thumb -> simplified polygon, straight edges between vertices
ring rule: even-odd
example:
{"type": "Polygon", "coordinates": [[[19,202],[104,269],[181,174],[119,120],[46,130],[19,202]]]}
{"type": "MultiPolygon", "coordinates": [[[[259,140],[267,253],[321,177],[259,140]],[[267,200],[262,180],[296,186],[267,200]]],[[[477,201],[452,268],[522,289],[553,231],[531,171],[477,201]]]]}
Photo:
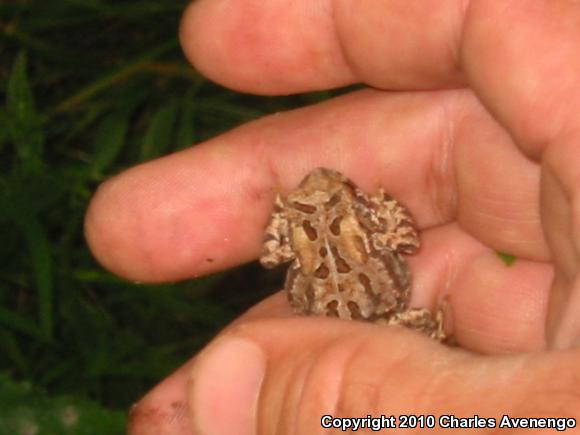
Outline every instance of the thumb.
{"type": "Polygon", "coordinates": [[[529,416],[544,415],[568,417],[577,413],[578,400],[546,399],[556,383],[566,390],[575,384],[560,365],[575,367],[578,355],[565,357],[546,354],[529,356],[478,357],[460,350],[447,348],[416,333],[402,329],[327,319],[292,318],[250,322],[234,327],[220,337],[199,355],[193,368],[189,394],[189,402],[194,433],[203,435],[250,434],[329,433],[322,423],[349,424],[347,420],[323,420],[323,416],[342,417],[393,416],[397,428],[401,427],[405,415],[422,416],[434,415],[435,426],[449,422],[438,418],[450,415],[472,417],[477,414],[498,424],[504,414],[529,416]],[[560,383],[554,373],[560,373],[562,378],[560,383]]]}

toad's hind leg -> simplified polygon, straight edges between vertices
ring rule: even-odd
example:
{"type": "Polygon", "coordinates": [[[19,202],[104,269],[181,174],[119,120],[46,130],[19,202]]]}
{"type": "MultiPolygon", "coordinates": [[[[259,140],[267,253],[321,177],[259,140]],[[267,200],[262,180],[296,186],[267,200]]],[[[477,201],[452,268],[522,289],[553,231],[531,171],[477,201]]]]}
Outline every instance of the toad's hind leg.
{"type": "Polygon", "coordinates": [[[411,329],[416,330],[438,341],[442,341],[445,340],[446,336],[444,329],[444,317],[446,305],[442,305],[437,311],[434,317],[431,311],[423,308],[410,309],[396,314],[387,321],[388,325],[402,326],[411,329]]]}

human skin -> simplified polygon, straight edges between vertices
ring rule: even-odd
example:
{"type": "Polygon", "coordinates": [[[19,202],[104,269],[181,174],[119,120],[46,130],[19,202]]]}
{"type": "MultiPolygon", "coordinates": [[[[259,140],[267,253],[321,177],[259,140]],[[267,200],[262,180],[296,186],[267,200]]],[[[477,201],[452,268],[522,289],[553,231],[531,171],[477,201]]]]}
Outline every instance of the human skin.
{"type": "Polygon", "coordinates": [[[129,431],[134,434],[323,433],[319,417],[326,413],[344,416],[422,414],[474,416],[580,417],[580,352],[576,350],[580,328],[580,294],[578,283],[580,136],[578,118],[580,111],[580,3],[564,0],[437,2],[437,7],[425,7],[425,1],[337,0],[200,0],[189,6],[182,21],[181,38],[186,57],[208,78],[240,91],[270,95],[303,92],[362,82],[372,87],[323,103],[255,121],[192,148],[130,169],[103,184],[95,195],[86,217],[86,236],[92,251],[103,265],[123,277],[143,282],[175,281],[224,269],[256,258],[275,192],[288,193],[311,168],[324,165],[341,171],[370,193],[380,185],[412,211],[422,231],[422,250],[409,259],[414,277],[412,306],[433,306],[445,293],[450,299],[448,325],[460,348],[447,348],[410,331],[331,319],[293,317],[282,294],[275,295],[240,317],[203,351],[141,400],[132,415],[129,431]],[[518,260],[509,268],[498,259],[496,250],[513,254],[518,260]]]}

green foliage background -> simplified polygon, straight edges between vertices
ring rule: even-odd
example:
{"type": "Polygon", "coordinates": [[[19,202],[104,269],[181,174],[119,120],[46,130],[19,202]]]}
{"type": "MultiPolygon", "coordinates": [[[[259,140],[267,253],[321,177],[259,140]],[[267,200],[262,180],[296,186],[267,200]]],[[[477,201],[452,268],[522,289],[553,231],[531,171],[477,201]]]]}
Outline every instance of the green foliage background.
{"type": "Polygon", "coordinates": [[[259,272],[255,265],[176,285],[135,285],[112,276],[95,263],[86,246],[82,235],[83,216],[92,194],[102,180],[134,164],[181,149],[257,117],[326,98],[325,94],[275,98],[261,98],[233,93],[205,80],[185,62],[176,39],[179,17],[187,2],[179,0],[16,0],[0,3],[0,93],[0,419],[0,434],[30,433],[30,424],[39,434],[82,433],[124,433],[125,410],[144,392],[201,348],[224,324],[281,284],[276,277],[259,272]]]}

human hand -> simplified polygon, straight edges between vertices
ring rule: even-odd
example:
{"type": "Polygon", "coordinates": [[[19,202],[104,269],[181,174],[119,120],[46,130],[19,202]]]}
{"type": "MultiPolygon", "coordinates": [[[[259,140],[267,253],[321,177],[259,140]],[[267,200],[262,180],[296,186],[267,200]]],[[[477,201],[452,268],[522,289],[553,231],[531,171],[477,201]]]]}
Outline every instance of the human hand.
{"type": "Polygon", "coordinates": [[[118,274],[141,281],[175,280],[222,269],[256,257],[275,190],[289,191],[311,167],[326,166],[340,170],[369,192],[380,185],[410,208],[422,229],[423,250],[409,261],[414,273],[413,306],[428,306],[440,293],[450,294],[452,329],[458,343],[473,354],[445,348],[408,331],[323,319],[293,318],[279,294],[240,318],[198,357],[161,384],[139,404],[132,420],[132,433],[191,433],[188,412],[197,433],[213,433],[207,425],[237,425],[225,433],[253,433],[237,423],[257,424],[260,433],[318,433],[323,413],[348,416],[412,413],[497,416],[506,413],[524,416],[576,416],[577,408],[578,351],[499,356],[504,354],[574,346],[578,339],[580,311],[576,280],[578,235],[576,183],[580,154],[575,144],[580,40],[577,9],[573,2],[445,2],[427,11],[423,3],[397,2],[309,2],[202,0],[189,7],[182,25],[182,40],[187,55],[204,74],[235,89],[266,94],[301,92],[362,81],[377,89],[356,92],[332,101],[257,121],[188,150],[132,169],[105,184],[96,195],[87,216],[87,238],[100,262],[118,274]],[[495,250],[513,254],[519,259],[509,268],[498,260],[495,250]],[[258,421],[249,418],[255,396],[258,421]],[[246,384],[261,385],[259,393],[252,392],[246,384]]]}

